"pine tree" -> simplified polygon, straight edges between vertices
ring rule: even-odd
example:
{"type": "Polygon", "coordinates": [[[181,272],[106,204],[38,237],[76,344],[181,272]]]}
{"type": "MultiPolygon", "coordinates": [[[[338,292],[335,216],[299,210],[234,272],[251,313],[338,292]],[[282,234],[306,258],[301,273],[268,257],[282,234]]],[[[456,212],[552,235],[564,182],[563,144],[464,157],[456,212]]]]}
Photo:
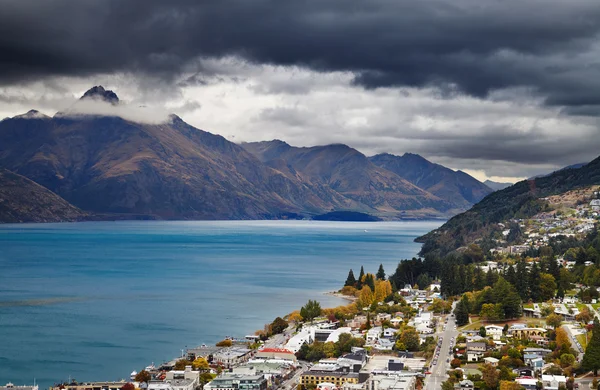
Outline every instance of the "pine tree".
{"type": "Polygon", "coordinates": [[[582,363],[582,367],[586,370],[590,370],[594,372],[594,376],[596,376],[597,372],[600,368],[600,324],[597,318],[594,321],[593,330],[593,334],[591,339],[586,348],[582,363]]]}
{"type": "Polygon", "coordinates": [[[360,273],[359,275],[357,287],[359,290],[362,289],[363,284],[362,283],[364,275],[365,275],[364,271],[364,267],[362,266],[361,265],[360,273]]]}
{"type": "Polygon", "coordinates": [[[486,285],[489,286],[493,286],[498,279],[498,274],[491,269],[490,268],[487,272],[486,277],[486,285]]]}
{"type": "Polygon", "coordinates": [[[529,298],[529,280],[526,265],[524,261],[518,261],[516,269],[516,276],[519,281],[516,285],[517,291],[524,302],[529,298]]]}
{"type": "Polygon", "coordinates": [[[467,304],[464,301],[464,297],[462,300],[457,303],[454,312],[457,324],[460,326],[467,324],[469,321],[469,316],[467,304]]]}
{"type": "Polygon", "coordinates": [[[505,278],[511,285],[516,286],[517,282],[517,279],[514,267],[512,266],[514,265],[510,265],[507,270],[505,274],[505,278]]]}
{"type": "Polygon", "coordinates": [[[539,268],[536,263],[533,263],[530,270],[529,275],[529,296],[534,302],[538,302],[540,299],[540,288],[539,290],[541,279],[541,274],[539,268]]]}
{"type": "Polygon", "coordinates": [[[477,290],[481,290],[485,287],[485,283],[483,275],[483,271],[478,267],[476,267],[474,271],[474,289],[477,290]]]}
{"type": "Polygon", "coordinates": [[[563,300],[565,296],[565,292],[562,286],[563,285],[559,285],[556,296],[556,298],[563,300]]]}
{"type": "Polygon", "coordinates": [[[522,302],[518,294],[514,291],[514,287],[513,290],[508,293],[502,300],[504,315],[506,319],[519,318],[522,314],[522,302]]]}
{"type": "Polygon", "coordinates": [[[465,291],[472,291],[473,289],[473,267],[472,265],[468,265],[466,269],[465,276],[464,285],[465,291]]]}
{"type": "Polygon", "coordinates": [[[385,280],[386,276],[384,269],[381,263],[378,270],[376,277],[379,280],[385,280]]]}
{"type": "Polygon", "coordinates": [[[354,287],[356,284],[356,280],[352,269],[350,269],[348,276],[344,285],[345,286],[350,286],[354,287]]]}
{"type": "Polygon", "coordinates": [[[374,278],[373,274],[369,273],[368,273],[365,278],[365,285],[368,285],[371,289],[371,291],[375,291],[375,285],[374,278]]]}

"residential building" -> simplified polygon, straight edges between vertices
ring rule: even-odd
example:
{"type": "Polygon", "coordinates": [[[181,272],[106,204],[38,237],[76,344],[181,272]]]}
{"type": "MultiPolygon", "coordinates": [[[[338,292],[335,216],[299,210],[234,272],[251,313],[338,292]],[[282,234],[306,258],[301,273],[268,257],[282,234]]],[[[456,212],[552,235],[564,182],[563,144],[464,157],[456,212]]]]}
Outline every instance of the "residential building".
{"type": "Polygon", "coordinates": [[[502,326],[494,325],[487,325],[486,327],[485,325],[486,332],[486,336],[491,337],[495,340],[500,340],[503,334],[503,328],[502,326]]]}
{"type": "Polygon", "coordinates": [[[374,327],[370,329],[369,329],[366,334],[366,343],[372,345],[376,343],[379,339],[382,332],[382,328],[380,327],[374,327]]]}
{"type": "Polygon", "coordinates": [[[383,322],[384,321],[390,321],[392,317],[391,314],[385,313],[378,313],[376,317],[376,321],[379,323],[383,322]]]}
{"type": "Polygon", "coordinates": [[[525,339],[530,338],[533,336],[540,336],[545,337],[547,330],[542,328],[538,328],[520,327],[516,328],[512,327],[509,330],[508,334],[514,338],[518,338],[525,339]]]}
{"type": "Polygon", "coordinates": [[[520,377],[515,379],[515,382],[519,383],[520,386],[526,390],[537,390],[537,385],[538,379],[534,378],[531,376],[527,377],[520,377]]]}
{"type": "Polygon", "coordinates": [[[491,357],[486,357],[482,360],[484,360],[484,362],[489,364],[494,367],[497,367],[499,362],[499,359],[491,357]]]}
{"type": "Polygon", "coordinates": [[[566,377],[564,376],[552,375],[542,375],[541,381],[543,386],[544,390],[558,390],[561,385],[566,387],[566,377]]]}
{"type": "Polygon", "coordinates": [[[485,342],[467,342],[467,362],[475,362],[481,359],[486,351],[487,350],[487,346],[485,342]]]}

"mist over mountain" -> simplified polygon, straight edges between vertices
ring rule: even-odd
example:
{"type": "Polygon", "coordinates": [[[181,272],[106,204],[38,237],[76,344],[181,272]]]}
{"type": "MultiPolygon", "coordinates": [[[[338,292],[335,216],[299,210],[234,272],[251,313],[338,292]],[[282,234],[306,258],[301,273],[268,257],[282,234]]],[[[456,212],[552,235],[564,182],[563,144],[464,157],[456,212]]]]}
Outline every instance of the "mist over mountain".
{"type": "Polygon", "coordinates": [[[104,218],[217,219],[256,219],[308,217],[333,211],[356,211],[387,219],[447,217],[467,208],[492,190],[468,175],[431,163],[419,156],[408,154],[402,157],[384,155],[368,158],[357,150],[342,144],[297,148],[278,140],[238,145],[220,136],[195,128],[176,116],[162,113],[145,113],[143,108],[130,107],[113,92],[97,86],[88,91],[69,108],[50,117],[33,110],[0,122],[0,166],[33,181],[77,208],[104,218]]]}

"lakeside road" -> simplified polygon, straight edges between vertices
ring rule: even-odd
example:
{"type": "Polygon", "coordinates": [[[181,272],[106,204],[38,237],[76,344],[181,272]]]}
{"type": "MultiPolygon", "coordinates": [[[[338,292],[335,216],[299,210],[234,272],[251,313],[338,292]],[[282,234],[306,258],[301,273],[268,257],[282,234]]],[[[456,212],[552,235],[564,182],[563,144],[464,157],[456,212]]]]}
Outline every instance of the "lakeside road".
{"type": "Polygon", "coordinates": [[[446,360],[452,360],[452,355],[449,353],[450,349],[454,347],[454,343],[451,339],[457,337],[459,333],[456,327],[455,319],[453,315],[448,315],[447,317],[448,321],[444,331],[438,332],[437,336],[443,338],[441,346],[436,351],[436,356],[439,352],[437,359],[437,364],[433,365],[430,370],[432,372],[426,377],[425,386],[425,390],[439,390],[441,387],[441,383],[445,381],[447,376],[446,373],[450,366],[449,362],[446,360]]]}

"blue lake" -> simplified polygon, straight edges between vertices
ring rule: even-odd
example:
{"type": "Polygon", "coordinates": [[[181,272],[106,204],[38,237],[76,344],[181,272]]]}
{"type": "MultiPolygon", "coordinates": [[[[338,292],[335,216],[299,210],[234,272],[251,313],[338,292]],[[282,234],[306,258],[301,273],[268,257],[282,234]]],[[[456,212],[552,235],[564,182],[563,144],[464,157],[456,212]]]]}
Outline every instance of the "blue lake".
{"type": "Polygon", "coordinates": [[[231,221],[187,222],[144,221],[140,222],[104,222],[45,224],[0,225],[0,383],[31,384],[35,378],[42,389],[71,377],[79,381],[119,380],[153,362],[158,364],[181,354],[181,349],[202,344],[212,344],[226,336],[243,336],[263,327],[265,323],[299,308],[309,299],[318,299],[324,308],[346,303],[323,293],[341,288],[350,267],[357,274],[362,264],[367,272],[376,272],[380,262],[388,274],[393,273],[399,260],[414,257],[421,247],[412,239],[439,226],[442,222],[398,222],[364,223],[296,221],[231,221]]]}

